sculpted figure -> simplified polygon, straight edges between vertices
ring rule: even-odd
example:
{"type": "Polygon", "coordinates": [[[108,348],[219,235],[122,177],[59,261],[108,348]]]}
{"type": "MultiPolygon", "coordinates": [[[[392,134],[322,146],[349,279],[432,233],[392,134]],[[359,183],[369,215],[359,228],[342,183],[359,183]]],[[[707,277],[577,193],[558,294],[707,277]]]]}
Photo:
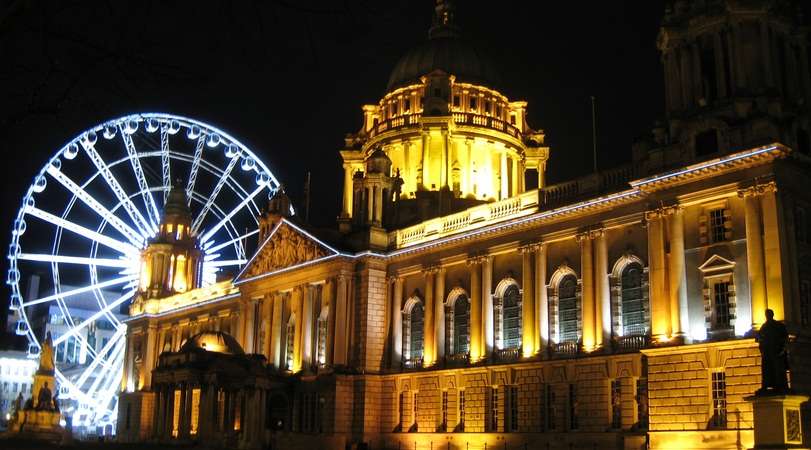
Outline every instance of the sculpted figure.
{"type": "Polygon", "coordinates": [[[40,356],[39,371],[43,373],[54,373],[54,350],[51,336],[50,332],[48,332],[44,341],[41,348],[40,356]]]}
{"type": "Polygon", "coordinates": [[[770,390],[774,392],[785,392],[788,388],[787,374],[788,362],[786,347],[788,340],[788,333],[784,324],[774,320],[774,312],[770,309],[766,309],[766,321],[761,327],[757,337],[761,354],[762,380],[762,387],[758,393],[765,393],[770,390]]]}
{"type": "Polygon", "coordinates": [[[36,409],[43,410],[52,410],[52,394],[47,382],[45,382],[43,386],[40,390],[38,394],[38,398],[37,405],[36,409]]]}

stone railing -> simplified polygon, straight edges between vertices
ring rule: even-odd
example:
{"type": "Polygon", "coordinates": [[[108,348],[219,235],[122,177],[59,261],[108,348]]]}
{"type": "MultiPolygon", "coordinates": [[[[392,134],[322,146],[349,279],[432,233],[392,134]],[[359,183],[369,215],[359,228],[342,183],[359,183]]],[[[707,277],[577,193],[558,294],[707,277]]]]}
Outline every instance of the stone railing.
{"type": "Polygon", "coordinates": [[[569,341],[567,342],[563,342],[557,343],[552,345],[552,350],[555,355],[564,356],[576,356],[579,352],[580,343],[573,341],[569,341]]]}
{"type": "Polygon", "coordinates": [[[423,357],[412,358],[404,359],[402,363],[404,369],[408,370],[419,369],[423,367],[423,357]]]}
{"type": "Polygon", "coordinates": [[[521,347],[515,347],[517,348],[494,349],[493,353],[493,357],[494,361],[499,362],[507,362],[516,361],[520,359],[521,355],[521,347]]]}
{"type": "Polygon", "coordinates": [[[500,201],[479,205],[454,214],[425,221],[417,225],[392,232],[390,238],[398,249],[431,239],[459,232],[472,230],[498,221],[505,218],[515,218],[536,212],[538,204],[538,190],[532,190],[500,201]]]}
{"type": "Polygon", "coordinates": [[[456,353],[458,354],[453,354],[445,356],[445,365],[449,367],[458,367],[467,366],[470,360],[469,353],[456,353]]]}
{"type": "Polygon", "coordinates": [[[477,114],[460,112],[454,112],[453,115],[454,122],[458,125],[471,125],[480,126],[504,132],[516,138],[520,138],[520,132],[518,128],[511,124],[501,119],[477,114]]]}
{"type": "Polygon", "coordinates": [[[617,337],[613,340],[614,350],[616,352],[633,352],[650,346],[651,338],[647,335],[632,335],[628,336],[621,336],[617,337]]]}
{"type": "Polygon", "coordinates": [[[378,123],[369,131],[369,137],[374,137],[384,132],[412,126],[418,126],[421,114],[409,114],[395,117],[378,123]]]}
{"type": "Polygon", "coordinates": [[[638,177],[640,170],[638,166],[629,164],[561,183],[544,187],[540,190],[539,201],[542,208],[547,209],[573,202],[585,196],[598,194],[617,189],[627,188],[630,182],[638,177]]]}

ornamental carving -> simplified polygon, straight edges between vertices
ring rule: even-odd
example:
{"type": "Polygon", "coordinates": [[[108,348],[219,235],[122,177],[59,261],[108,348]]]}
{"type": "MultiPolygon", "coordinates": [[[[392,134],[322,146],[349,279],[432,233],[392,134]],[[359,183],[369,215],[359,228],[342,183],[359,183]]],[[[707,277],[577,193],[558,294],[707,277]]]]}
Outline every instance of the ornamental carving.
{"type": "Polygon", "coordinates": [[[251,265],[245,273],[247,277],[255,276],[281,269],[294,266],[324,257],[330,254],[325,248],[284,222],[262,246],[251,265]]]}

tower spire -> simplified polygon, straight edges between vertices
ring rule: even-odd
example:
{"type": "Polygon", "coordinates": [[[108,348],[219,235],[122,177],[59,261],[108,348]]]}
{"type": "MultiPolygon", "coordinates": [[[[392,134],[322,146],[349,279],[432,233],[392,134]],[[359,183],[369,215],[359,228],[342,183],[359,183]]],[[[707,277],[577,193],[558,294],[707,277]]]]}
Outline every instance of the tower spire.
{"type": "Polygon", "coordinates": [[[454,22],[455,8],[451,0],[436,0],[435,12],[432,26],[429,31],[429,39],[448,37],[458,37],[460,31],[454,22]]]}

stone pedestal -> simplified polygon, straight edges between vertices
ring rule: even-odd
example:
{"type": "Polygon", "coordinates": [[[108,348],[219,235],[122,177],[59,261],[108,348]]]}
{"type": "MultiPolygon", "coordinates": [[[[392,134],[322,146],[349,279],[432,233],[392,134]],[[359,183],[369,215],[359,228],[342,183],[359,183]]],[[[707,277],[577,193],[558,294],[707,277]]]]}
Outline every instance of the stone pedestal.
{"type": "Polygon", "coordinates": [[[809,400],[809,396],[789,394],[771,394],[767,395],[756,395],[744,398],[753,405],[755,450],[800,449],[806,449],[803,445],[803,435],[801,415],[801,404],[809,400]]]}

